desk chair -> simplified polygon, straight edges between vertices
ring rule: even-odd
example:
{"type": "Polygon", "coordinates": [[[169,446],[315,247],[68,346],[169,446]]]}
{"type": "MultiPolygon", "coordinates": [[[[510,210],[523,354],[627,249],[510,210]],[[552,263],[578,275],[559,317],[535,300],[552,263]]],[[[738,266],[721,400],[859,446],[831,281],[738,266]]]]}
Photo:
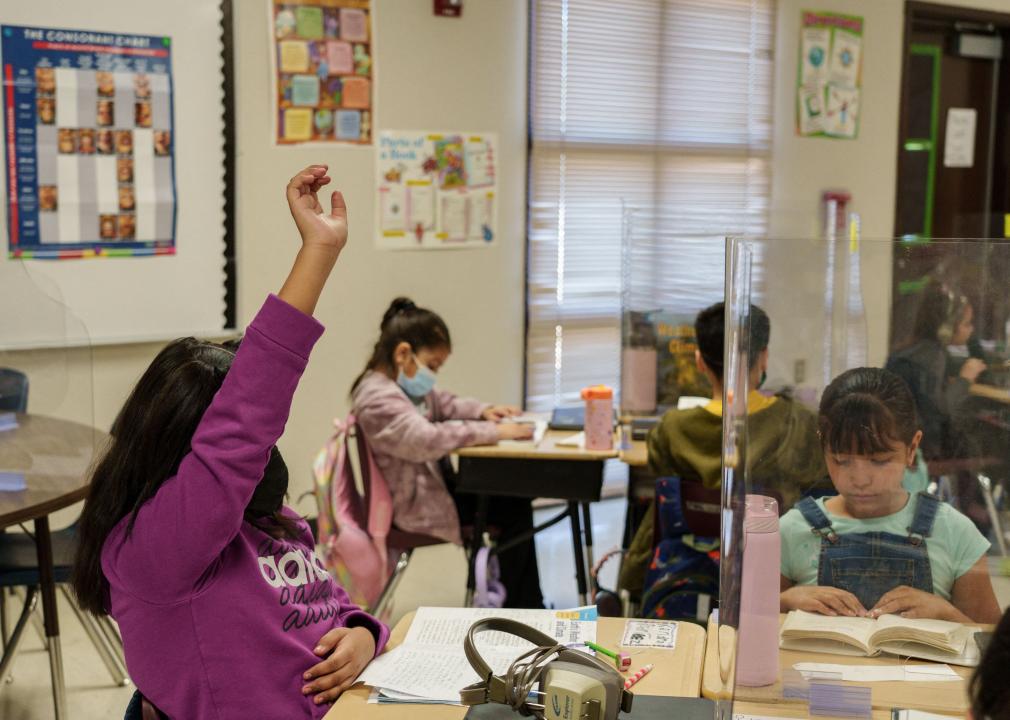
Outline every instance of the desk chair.
{"type": "Polygon", "coordinates": [[[24,413],[27,409],[29,383],[26,375],[18,370],[0,367],[0,411],[24,413]]]}
{"type": "Polygon", "coordinates": [[[990,469],[1000,466],[1005,461],[996,457],[976,457],[972,458],[940,459],[927,461],[928,474],[930,479],[928,491],[941,499],[957,506],[958,494],[955,489],[955,479],[959,476],[971,477],[982,497],[1000,555],[1004,558],[1008,556],[1007,536],[998,508],[1005,492],[1001,484],[991,478],[990,469]]]}
{"type": "MultiPolygon", "coordinates": [[[[52,533],[52,543],[55,581],[74,612],[116,684],[124,687],[130,683],[123,655],[122,640],[109,617],[96,618],[80,610],[67,587],[77,546],[76,525],[52,533]]],[[[9,588],[26,587],[25,603],[12,634],[7,637],[5,617],[3,631],[4,661],[0,669],[0,677],[3,677],[16,652],[25,627],[37,606],[40,577],[34,538],[26,533],[5,533],[0,536],[0,594],[9,588]]]]}

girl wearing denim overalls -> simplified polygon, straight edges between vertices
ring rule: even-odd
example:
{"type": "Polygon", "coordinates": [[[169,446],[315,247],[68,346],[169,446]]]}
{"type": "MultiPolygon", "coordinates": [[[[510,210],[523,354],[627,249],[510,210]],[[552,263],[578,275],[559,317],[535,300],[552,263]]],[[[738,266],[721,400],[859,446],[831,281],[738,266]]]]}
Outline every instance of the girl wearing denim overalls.
{"type": "Polygon", "coordinates": [[[889,612],[911,618],[932,618],[963,622],[994,623],[1001,617],[991,584],[985,557],[989,544],[967,517],[927,493],[912,495],[901,486],[904,470],[913,465],[921,437],[911,391],[897,375],[878,368],[859,368],[842,373],[824,390],[819,411],[819,432],[828,472],[839,495],[824,499],[804,499],[782,517],[781,610],[799,609],[824,614],[874,618],[889,612]]]}

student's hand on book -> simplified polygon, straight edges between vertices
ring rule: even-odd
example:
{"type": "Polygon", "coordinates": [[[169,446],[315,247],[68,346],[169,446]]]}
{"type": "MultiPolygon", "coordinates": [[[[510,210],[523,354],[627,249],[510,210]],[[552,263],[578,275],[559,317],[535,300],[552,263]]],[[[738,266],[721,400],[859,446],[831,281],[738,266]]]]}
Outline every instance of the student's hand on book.
{"type": "Polygon", "coordinates": [[[533,438],[535,427],[529,424],[519,423],[501,423],[497,425],[498,440],[527,440],[533,438]]]}
{"type": "Polygon", "coordinates": [[[829,586],[805,585],[796,585],[782,592],[780,597],[782,611],[801,610],[832,616],[864,617],[868,612],[853,594],[841,589],[829,586]]]}
{"type": "Polygon", "coordinates": [[[506,418],[516,416],[520,414],[520,409],[513,406],[499,405],[495,405],[484,410],[482,414],[482,418],[487,421],[498,422],[506,418]]]}
{"type": "Polygon", "coordinates": [[[302,689],[303,695],[315,694],[313,700],[316,705],[334,701],[342,692],[351,687],[360,673],[375,655],[375,639],[370,631],[362,627],[335,628],[326,633],[320,640],[313,652],[319,656],[326,656],[325,660],[310,668],[302,677],[306,682],[302,689]]]}
{"type": "Polygon", "coordinates": [[[958,622],[969,622],[971,621],[949,602],[938,595],[906,586],[899,586],[882,595],[874,607],[870,611],[870,616],[876,618],[886,614],[896,614],[909,619],[937,619],[958,622]]]}
{"type": "Polygon", "coordinates": [[[325,212],[318,198],[318,191],[332,181],[327,174],[328,165],[311,165],[294,176],[287,185],[286,194],[290,211],[301,236],[304,248],[318,249],[330,253],[335,257],[345,245],[348,237],[346,204],[340,191],[331,192],[329,212],[325,212]]]}

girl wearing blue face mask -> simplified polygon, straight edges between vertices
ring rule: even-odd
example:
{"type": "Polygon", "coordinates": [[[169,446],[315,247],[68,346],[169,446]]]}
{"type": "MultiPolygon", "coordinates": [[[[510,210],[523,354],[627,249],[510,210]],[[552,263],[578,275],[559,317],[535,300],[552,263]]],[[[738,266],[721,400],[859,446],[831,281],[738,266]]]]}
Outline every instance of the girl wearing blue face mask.
{"type": "MultiPolygon", "coordinates": [[[[494,443],[506,439],[528,439],[532,434],[531,426],[507,421],[520,410],[509,406],[497,406],[459,397],[436,387],[437,372],[449,357],[452,347],[448,327],[436,313],[417,306],[408,298],[396,298],[382,318],[379,338],[365,369],[352,386],[352,412],[367,441],[393,498],[393,522],[397,529],[461,543],[461,525],[471,524],[474,510],[472,496],[454,494],[454,475],[446,457],[461,447],[494,443]]],[[[500,554],[501,578],[507,589],[506,607],[542,607],[534,544],[530,541],[500,554]]],[[[501,530],[500,541],[532,527],[532,511],[528,499],[496,498],[489,511],[488,524],[501,530]]]]}

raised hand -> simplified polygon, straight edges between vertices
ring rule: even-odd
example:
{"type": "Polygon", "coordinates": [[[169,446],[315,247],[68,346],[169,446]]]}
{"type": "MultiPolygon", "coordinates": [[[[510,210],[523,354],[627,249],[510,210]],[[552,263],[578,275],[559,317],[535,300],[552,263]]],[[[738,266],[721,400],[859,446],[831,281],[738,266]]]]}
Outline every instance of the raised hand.
{"type": "Polygon", "coordinates": [[[348,235],[347,210],[342,194],[338,191],[332,191],[330,199],[330,210],[326,213],[318,198],[318,191],[331,182],[326,165],[313,165],[306,168],[293,177],[287,185],[286,192],[289,208],[305,247],[317,247],[339,253],[346,243],[348,235]]]}
{"type": "Polygon", "coordinates": [[[325,212],[318,198],[318,191],[330,182],[326,164],[310,165],[292,178],[286,186],[286,196],[290,211],[302,240],[302,244],[288,277],[278,294],[281,299],[305,314],[313,314],[321,292],[348,237],[347,210],[342,194],[338,191],[332,192],[330,200],[330,212],[325,212]]]}

